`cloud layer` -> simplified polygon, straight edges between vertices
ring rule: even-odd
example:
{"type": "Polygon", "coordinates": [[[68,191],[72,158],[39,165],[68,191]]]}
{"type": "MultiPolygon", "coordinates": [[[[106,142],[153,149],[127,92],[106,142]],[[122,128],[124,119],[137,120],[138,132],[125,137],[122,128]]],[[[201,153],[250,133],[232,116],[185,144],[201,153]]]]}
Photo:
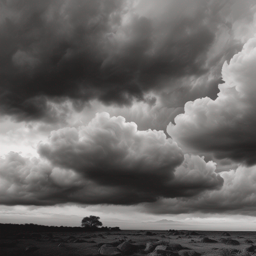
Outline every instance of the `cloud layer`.
{"type": "Polygon", "coordinates": [[[211,191],[206,191],[198,196],[187,199],[185,198],[181,199],[177,198],[171,199],[162,199],[154,203],[146,205],[146,210],[158,214],[170,214],[193,213],[215,213],[238,214],[255,216],[256,195],[256,191],[255,187],[256,183],[256,170],[255,166],[249,168],[240,166],[236,169],[223,172],[220,174],[224,181],[223,187],[219,190],[211,191]]]}
{"type": "Polygon", "coordinates": [[[11,153],[5,158],[1,159],[0,171],[1,181],[1,204],[27,204],[44,205],[71,202],[76,202],[88,204],[121,204],[125,205],[156,201],[160,197],[189,197],[197,195],[206,190],[220,189],[224,181],[215,171],[216,167],[213,162],[206,163],[202,158],[194,156],[184,156],[180,148],[161,131],[138,131],[135,123],[127,123],[123,117],[111,117],[106,112],[98,115],[87,125],[79,128],[65,128],[52,132],[47,143],[40,142],[38,149],[40,156],[48,160],[25,158],[16,153],[11,153]]]}
{"type": "MultiPolygon", "coordinates": [[[[81,109],[84,103],[94,99],[98,100],[104,103],[121,106],[130,105],[136,100],[146,100],[144,95],[151,91],[163,97],[164,105],[171,102],[172,107],[182,107],[185,101],[206,95],[215,98],[217,91],[217,85],[220,80],[219,71],[220,64],[240,48],[239,42],[235,40],[229,27],[232,15],[228,19],[225,14],[225,8],[218,2],[197,0],[165,1],[158,2],[152,1],[124,1],[110,0],[104,1],[76,0],[71,2],[67,0],[43,1],[39,0],[19,1],[1,1],[0,37],[2,42],[0,68],[0,100],[2,113],[14,116],[19,120],[42,119],[52,111],[52,107],[49,101],[60,102],[67,98],[71,100],[76,108],[81,109]],[[187,85],[193,81],[193,88],[187,85]]],[[[54,122],[55,118],[51,116],[45,119],[49,122],[54,122]]],[[[234,9],[238,3],[233,1],[234,9]]]]}
{"type": "Polygon", "coordinates": [[[198,99],[193,102],[186,103],[185,108],[185,113],[178,115],[175,119],[175,124],[170,123],[167,129],[168,133],[178,142],[183,145],[201,152],[213,152],[217,158],[229,158],[238,162],[243,163],[248,165],[252,165],[256,163],[255,153],[256,151],[256,140],[254,128],[256,124],[255,112],[256,106],[255,102],[256,92],[255,80],[256,56],[256,39],[252,37],[244,46],[242,51],[234,56],[229,63],[223,65],[222,73],[224,84],[219,85],[220,92],[215,100],[208,98],[198,99]]]}
{"type": "Polygon", "coordinates": [[[1,120],[0,139],[5,148],[4,153],[15,148],[23,153],[11,152],[4,157],[0,157],[0,204],[11,205],[52,205],[70,203],[87,204],[140,205],[144,210],[159,214],[166,213],[240,213],[253,215],[255,210],[256,137],[254,129],[256,122],[255,111],[256,85],[256,36],[249,40],[254,34],[256,21],[254,0],[243,1],[235,0],[126,0],[73,0],[15,0],[11,1],[0,1],[0,36],[2,46],[0,50],[0,108],[1,120]],[[33,158],[25,157],[26,153],[37,156],[33,158]],[[172,138],[167,137],[164,131],[168,125],[167,132],[172,138]],[[37,154],[33,151],[38,140],[37,154]],[[109,113],[95,114],[104,111],[109,113]]]}

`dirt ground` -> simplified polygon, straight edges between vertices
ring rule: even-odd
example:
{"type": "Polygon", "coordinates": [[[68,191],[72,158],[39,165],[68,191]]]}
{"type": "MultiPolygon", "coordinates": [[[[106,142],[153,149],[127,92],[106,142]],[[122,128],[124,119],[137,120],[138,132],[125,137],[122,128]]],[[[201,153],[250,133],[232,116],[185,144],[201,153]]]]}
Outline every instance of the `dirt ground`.
{"type": "Polygon", "coordinates": [[[164,255],[196,256],[197,255],[244,255],[242,256],[256,255],[256,233],[252,232],[229,232],[226,234],[223,232],[214,232],[198,231],[194,233],[190,231],[132,231],[119,231],[117,232],[111,232],[61,233],[57,232],[47,233],[32,233],[4,234],[0,237],[0,255],[5,256],[20,256],[24,255],[39,256],[43,255],[54,256],[73,256],[96,255],[147,255],[151,256],[164,255]]]}

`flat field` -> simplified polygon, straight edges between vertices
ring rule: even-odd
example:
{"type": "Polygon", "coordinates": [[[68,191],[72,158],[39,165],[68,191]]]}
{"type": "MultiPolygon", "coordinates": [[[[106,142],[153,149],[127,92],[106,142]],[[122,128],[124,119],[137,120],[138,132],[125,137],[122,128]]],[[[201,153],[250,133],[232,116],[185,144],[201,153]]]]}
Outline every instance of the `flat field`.
{"type": "Polygon", "coordinates": [[[19,233],[9,232],[1,233],[0,240],[0,255],[7,256],[20,256],[24,255],[39,256],[43,255],[52,256],[74,256],[97,255],[148,255],[152,256],[163,255],[174,256],[219,255],[223,256],[234,255],[244,255],[242,256],[256,255],[256,232],[232,232],[194,231],[134,231],[126,230],[128,231],[94,232],[42,232],[38,233],[25,232],[19,233]]]}

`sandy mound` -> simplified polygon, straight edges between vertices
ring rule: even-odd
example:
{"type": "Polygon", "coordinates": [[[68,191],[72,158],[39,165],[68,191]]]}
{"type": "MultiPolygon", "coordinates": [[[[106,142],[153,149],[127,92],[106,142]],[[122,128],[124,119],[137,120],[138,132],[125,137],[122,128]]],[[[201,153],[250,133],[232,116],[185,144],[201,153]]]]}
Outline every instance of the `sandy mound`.
{"type": "Polygon", "coordinates": [[[256,246],[252,245],[244,249],[244,251],[249,252],[255,252],[256,248],[256,246]]]}
{"type": "Polygon", "coordinates": [[[231,239],[229,239],[221,238],[220,241],[225,244],[228,245],[239,245],[240,244],[239,241],[231,239]]]}
{"type": "Polygon", "coordinates": [[[168,250],[155,250],[151,253],[147,255],[149,256],[179,256],[179,254],[168,250]]]}
{"type": "Polygon", "coordinates": [[[227,232],[223,232],[221,236],[229,236],[231,235],[227,232]]]}
{"type": "Polygon", "coordinates": [[[119,256],[119,255],[121,256],[122,255],[120,251],[115,247],[111,247],[113,246],[105,244],[101,246],[99,250],[100,255],[112,255],[119,256]]]}
{"type": "Polygon", "coordinates": [[[217,241],[209,238],[208,237],[204,237],[201,241],[203,243],[217,243],[217,241]]]}
{"type": "Polygon", "coordinates": [[[241,252],[240,251],[236,249],[226,248],[221,248],[223,249],[219,249],[219,254],[222,256],[226,256],[237,255],[241,252]]]}
{"type": "Polygon", "coordinates": [[[139,249],[138,246],[132,244],[128,242],[123,242],[123,243],[117,246],[117,247],[123,254],[128,255],[129,255],[135,252],[139,249]]]}
{"type": "Polygon", "coordinates": [[[191,231],[186,234],[188,236],[199,236],[200,234],[194,231],[191,231]]]}
{"type": "Polygon", "coordinates": [[[180,252],[179,250],[179,255],[182,256],[200,256],[201,254],[197,252],[196,252],[193,250],[181,250],[180,252]]]}

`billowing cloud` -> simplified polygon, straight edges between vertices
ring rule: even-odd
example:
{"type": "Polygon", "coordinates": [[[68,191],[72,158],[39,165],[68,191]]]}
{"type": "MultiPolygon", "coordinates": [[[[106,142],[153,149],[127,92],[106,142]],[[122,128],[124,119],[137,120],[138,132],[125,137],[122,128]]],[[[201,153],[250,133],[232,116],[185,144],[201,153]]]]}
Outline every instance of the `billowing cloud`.
{"type": "Polygon", "coordinates": [[[52,132],[50,136],[50,142],[45,144],[41,143],[38,150],[40,155],[48,159],[53,165],[73,169],[89,178],[98,182],[103,185],[123,186],[127,186],[127,179],[131,182],[130,186],[137,188],[145,186],[146,188],[151,182],[150,190],[154,190],[155,183],[157,189],[167,180],[169,180],[175,167],[181,164],[183,160],[183,153],[172,139],[167,139],[165,134],[161,131],[138,131],[135,123],[127,123],[123,117],[111,117],[106,112],[98,115],[86,127],[74,128],[65,128],[52,132]]]}
{"type": "Polygon", "coordinates": [[[70,202],[89,204],[119,204],[124,205],[137,204],[143,202],[154,202],[160,197],[189,197],[197,195],[206,190],[220,189],[224,180],[215,172],[216,166],[213,162],[205,162],[203,158],[195,156],[184,156],[180,148],[161,131],[150,130],[146,131],[138,131],[135,123],[127,123],[123,117],[111,117],[106,112],[98,115],[87,125],[76,128],[63,128],[51,133],[48,142],[40,143],[38,149],[41,159],[36,158],[28,159],[16,153],[11,153],[0,160],[1,204],[22,204],[49,205],[70,202]]]}
{"type": "MultiPolygon", "coordinates": [[[[205,1],[201,0],[161,1],[161,5],[155,1],[124,1],[112,0],[102,1],[78,0],[72,1],[48,0],[18,1],[1,1],[0,35],[2,44],[0,67],[0,100],[2,113],[15,116],[19,120],[44,119],[49,122],[54,122],[56,113],[52,111],[51,102],[62,102],[68,98],[74,102],[74,106],[81,110],[84,103],[94,99],[108,105],[129,106],[135,101],[146,100],[144,95],[151,91],[164,98],[164,102],[174,102],[171,107],[183,107],[184,102],[205,95],[215,98],[220,77],[218,72],[221,63],[240,48],[239,42],[240,34],[237,32],[235,41],[229,24],[240,17],[227,18],[222,1],[205,1]],[[184,85],[180,89],[178,79],[182,79],[184,85]],[[190,85],[191,80],[195,81],[192,89],[190,85]],[[180,102],[175,102],[178,93],[180,102]]],[[[248,17],[252,15],[248,5],[244,4],[248,17]]],[[[236,7],[237,1],[228,1],[236,7]]],[[[236,25],[236,32],[240,30],[236,25]]]]}
{"type": "Polygon", "coordinates": [[[252,165],[256,163],[255,153],[256,151],[256,138],[254,128],[256,124],[255,112],[256,108],[255,97],[256,99],[256,86],[255,82],[256,78],[255,72],[256,64],[256,38],[251,38],[244,46],[241,52],[235,55],[231,60],[229,64],[225,63],[222,70],[222,75],[225,82],[218,87],[220,91],[217,98],[213,100],[207,97],[202,99],[198,99],[193,102],[186,103],[185,108],[185,113],[178,115],[175,119],[175,124],[170,123],[167,129],[168,133],[178,142],[186,147],[202,152],[213,152],[217,158],[229,158],[238,162],[243,163],[248,165],[252,165]]]}
{"type": "Polygon", "coordinates": [[[241,166],[236,169],[223,172],[220,174],[224,181],[223,187],[219,190],[211,191],[206,191],[198,196],[193,197],[188,199],[184,198],[162,199],[154,203],[146,205],[146,210],[159,214],[170,214],[193,213],[209,213],[242,214],[255,216],[256,194],[256,170],[255,166],[251,167],[243,167],[241,166]]]}
{"type": "Polygon", "coordinates": [[[252,38],[256,27],[255,1],[225,0],[123,0],[73,0],[17,0],[13,1],[0,1],[0,35],[1,41],[0,58],[0,140],[2,144],[0,160],[0,205],[29,205],[44,206],[70,203],[86,205],[93,207],[131,207],[158,214],[201,213],[239,213],[253,215],[255,210],[255,168],[256,136],[253,128],[256,124],[255,110],[256,86],[256,37],[252,38]]]}
{"type": "Polygon", "coordinates": [[[203,158],[198,156],[185,154],[184,161],[181,165],[176,168],[175,174],[175,178],[171,184],[170,189],[171,190],[175,191],[176,196],[181,197],[190,197],[194,195],[200,194],[202,191],[220,189],[222,186],[224,181],[222,177],[215,172],[216,168],[216,164],[212,161],[206,162],[203,158]]]}
{"type": "Polygon", "coordinates": [[[11,152],[4,158],[0,158],[1,165],[0,170],[0,182],[1,186],[0,191],[0,198],[1,204],[13,205],[17,204],[26,205],[34,204],[35,205],[51,204],[51,197],[55,198],[59,198],[59,202],[61,203],[63,194],[67,195],[68,191],[71,195],[74,188],[79,187],[80,182],[76,175],[71,171],[66,170],[64,171],[58,168],[52,168],[47,162],[43,162],[36,158],[30,159],[22,157],[17,153],[11,152]]]}

